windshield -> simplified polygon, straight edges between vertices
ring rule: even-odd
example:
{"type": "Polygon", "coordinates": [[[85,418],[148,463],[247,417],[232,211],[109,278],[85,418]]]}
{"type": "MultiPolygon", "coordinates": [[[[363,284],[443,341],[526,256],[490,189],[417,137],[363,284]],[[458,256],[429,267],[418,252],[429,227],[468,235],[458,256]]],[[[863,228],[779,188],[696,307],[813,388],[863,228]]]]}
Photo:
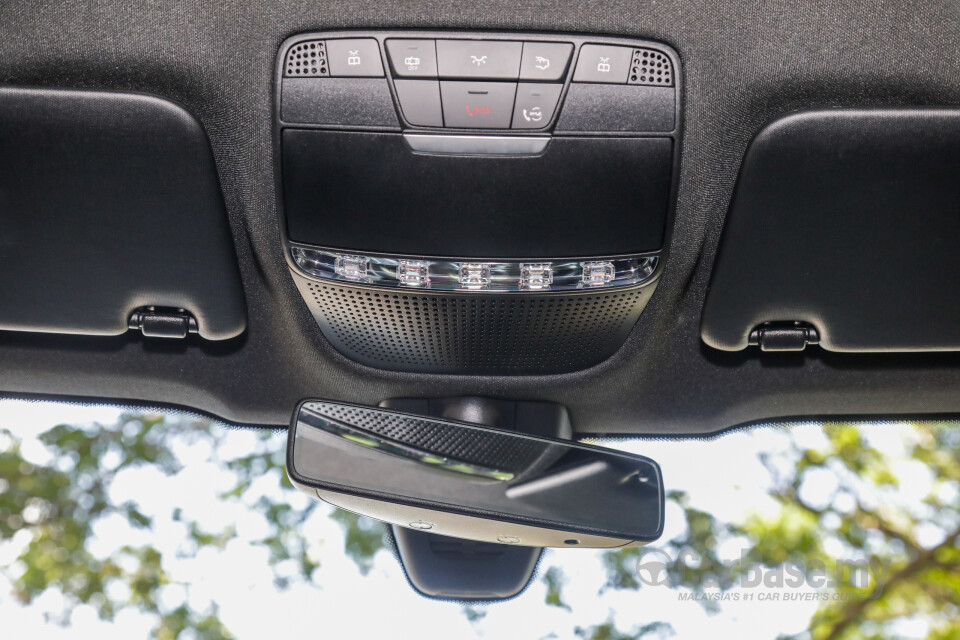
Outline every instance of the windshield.
{"type": "Polygon", "coordinates": [[[383,524],[309,499],[289,485],[284,470],[286,431],[231,428],[191,414],[3,400],[0,405],[0,607],[5,637],[58,638],[260,638],[287,635],[316,637],[519,638],[618,640],[629,638],[948,638],[960,636],[960,463],[960,423],[798,424],[738,430],[709,440],[599,440],[592,443],[650,456],[661,465],[667,496],[665,533],[647,547],[607,551],[583,549],[546,550],[529,588],[509,601],[484,605],[439,601],[420,596],[408,584],[383,524]]]}

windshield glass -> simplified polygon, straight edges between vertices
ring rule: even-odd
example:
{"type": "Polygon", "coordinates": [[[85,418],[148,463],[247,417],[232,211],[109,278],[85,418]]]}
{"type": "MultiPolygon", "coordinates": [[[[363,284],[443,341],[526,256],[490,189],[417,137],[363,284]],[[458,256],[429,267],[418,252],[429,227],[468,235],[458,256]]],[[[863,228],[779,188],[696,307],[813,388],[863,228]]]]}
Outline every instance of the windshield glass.
{"type": "Polygon", "coordinates": [[[445,602],[419,596],[408,584],[381,523],[313,501],[289,485],[284,470],[286,431],[231,428],[190,414],[2,400],[0,432],[0,613],[5,637],[64,638],[264,638],[292,634],[312,637],[523,638],[618,640],[629,638],[952,638],[960,636],[960,423],[800,424],[743,429],[708,440],[600,440],[593,443],[649,456],[660,464],[668,497],[663,538],[647,547],[607,551],[583,549],[546,550],[529,588],[509,601],[487,605],[445,602]]]}

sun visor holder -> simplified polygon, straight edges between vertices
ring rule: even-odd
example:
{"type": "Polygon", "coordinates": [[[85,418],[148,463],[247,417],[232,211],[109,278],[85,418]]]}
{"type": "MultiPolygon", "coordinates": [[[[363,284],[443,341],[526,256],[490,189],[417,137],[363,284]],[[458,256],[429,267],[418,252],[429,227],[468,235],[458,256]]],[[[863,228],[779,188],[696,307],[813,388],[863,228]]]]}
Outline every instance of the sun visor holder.
{"type": "Polygon", "coordinates": [[[0,87],[0,293],[0,330],[89,335],[118,335],[134,329],[149,337],[183,338],[194,332],[209,340],[225,340],[243,333],[246,323],[246,309],[233,241],[208,138],[197,120],[179,106],[154,96],[130,93],[0,87]]]}
{"type": "Polygon", "coordinates": [[[747,150],[726,220],[702,316],[701,335],[707,346],[735,352],[756,344],[764,351],[797,351],[812,343],[834,352],[907,352],[960,350],[960,167],[960,109],[909,108],[905,109],[836,109],[800,112],[777,119],[761,130],[747,150]]]}
{"type": "Polygon", "coordinates": [[[146,337],[155,337],[179,339],[186,338],[190,333],[197,334],[199,330],[196,320],[190,313],[183,309],[159,309],[155,307],[148,307],[132,312],[128,325],[131,330],[139,331],[146,337]]]}

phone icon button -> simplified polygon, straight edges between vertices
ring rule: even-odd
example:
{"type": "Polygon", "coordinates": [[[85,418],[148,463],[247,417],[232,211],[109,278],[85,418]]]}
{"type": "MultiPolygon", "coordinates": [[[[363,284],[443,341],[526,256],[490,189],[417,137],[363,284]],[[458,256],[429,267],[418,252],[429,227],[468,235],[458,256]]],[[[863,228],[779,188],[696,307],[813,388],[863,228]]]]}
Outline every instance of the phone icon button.
{"type": "Polygon", "coordinates": [[[542,129],[552,122],[563,84],[519,83],[516,98],[512,122],[512,129],[542,129]]]}

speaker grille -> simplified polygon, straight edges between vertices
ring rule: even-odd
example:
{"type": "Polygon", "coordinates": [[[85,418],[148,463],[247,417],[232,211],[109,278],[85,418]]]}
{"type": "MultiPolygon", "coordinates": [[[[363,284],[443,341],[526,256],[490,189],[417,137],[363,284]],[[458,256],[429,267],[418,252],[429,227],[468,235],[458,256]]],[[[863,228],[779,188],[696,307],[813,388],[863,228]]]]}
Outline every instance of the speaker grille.
{"type": "Polygon", "coordinates": [[[667,55],[657,50],[645,48],[634,49],[631,72],[627,83],[635,85],[673,86],[673,69],[671,60],[667,55]]]}
{"type": "Polygon", "coordinates": [[[634,288],[611,292],[587,292],[571,294],[509,295],[468,295],[401,292],[333,283],[307,281],[300,278],[304,298],[331,344],[347,356],[370,366],[399,371],[501,375],[562,373],[583,369],[607,359],[622,345],[636,321],[653,287],[634,288]]]}
{"type": "Polygon", "coordinates": [[[324,41],[310,41],[300,43],[292,47],[287,54],[284,70],[285,77],[317,77],[329,75],[324,41]]]}

